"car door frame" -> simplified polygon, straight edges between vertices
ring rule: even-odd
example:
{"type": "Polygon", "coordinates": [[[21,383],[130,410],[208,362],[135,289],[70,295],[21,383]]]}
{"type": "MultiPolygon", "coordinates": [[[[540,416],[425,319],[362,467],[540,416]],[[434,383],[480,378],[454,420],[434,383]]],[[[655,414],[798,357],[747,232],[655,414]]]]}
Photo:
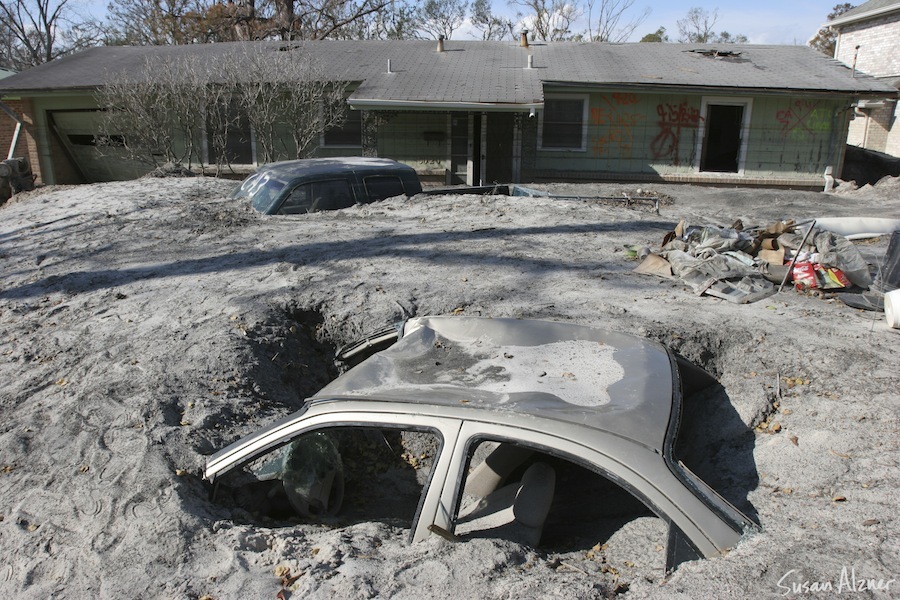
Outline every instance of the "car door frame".
{"type": "Polygon", "coordinates": [[[671,527],[675,526],[685,535],[703,556],[712,557],[725,553],[737,543],[742,532],[737,532],[672,473],[662,456],[634,442],[610,435],[600,443],[596,440],[592,441],[591,446],[550,433],[522,427],[475,420],[465,420],[458,433],[434,522],[439,527],[452,533],[455,527],[454,518],[461,500],[468,452],[472,444],[480,440],[515,442],[578,464],[606,477],[633,495],[671,527]],[[642,458],[631,460],[620,458],[633,456],[642,458]]]}

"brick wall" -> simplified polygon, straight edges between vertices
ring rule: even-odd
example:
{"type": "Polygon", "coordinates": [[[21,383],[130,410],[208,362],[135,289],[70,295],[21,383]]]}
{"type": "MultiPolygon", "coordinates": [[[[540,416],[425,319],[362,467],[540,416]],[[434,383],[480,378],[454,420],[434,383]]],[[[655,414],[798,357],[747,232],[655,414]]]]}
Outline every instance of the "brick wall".
{"type": "MultiPolygon", "coordinates": [[[[34,174],[37,175],[36,183],[42,183],[40,166],[38,158],[37,145],[34,138],[35,130],[32,113],[31,101],[27,99],[13,100],[8,99],[2,101],[8,106],[24,121],[13,155],[15,157],[23,157],[27,158],[34,174]]],[[[0,155],[0,159],[6,159],[15,133],[17,122],[4,112],[0,112],[0,155]]]]}
{"type": "MultiPolygon", "coordinates": [[[[900,12],[882,17],[840,27],[835,58],[852,67],[857,44],[859,46],[856,69],[860,72],[877,77],[900,77],[900,12]]],[[[887,102],[884,106],[857,111],[856,117],[850,124],[848,143],[900,157],[900,109],[896,102],[887,102]]]]}
{"type": "Polygon", "coordinates": [[[886,101],[884,105],[870,108],[857,109],[850,127],[848,135],[848,144],[860,146],[874,151],[891,153],[888,150],[888,141],[894,119],[896,103],[886,101]]]}
{"type": "Polygon", "coordinates": [[[856,67],[858,71],[877,77],[900,75],[900,12],[882,17],[841,27],[835,58],[849,66],[853,65],[854,54],[858,44],[860,47],[858,53],[856,67]]]}

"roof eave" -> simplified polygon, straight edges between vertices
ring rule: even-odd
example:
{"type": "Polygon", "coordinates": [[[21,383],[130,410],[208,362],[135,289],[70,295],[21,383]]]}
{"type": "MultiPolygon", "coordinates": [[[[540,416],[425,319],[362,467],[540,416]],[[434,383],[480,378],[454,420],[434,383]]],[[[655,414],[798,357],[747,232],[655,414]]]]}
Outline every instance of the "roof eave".
{"type": "Polygon", "coordinates": [[[544,81],[545,86],[609,88],[608,87],[675,92],[712,93],[716,94],[773,95],[781,96],[786,95],[820,96],[824,97],[845,96],[843,97],[870,96],[884,97],[890,96],[892,92],[873,90],[834,90],[799,88],[747,87],[696,85],[632,82],[588,82],[544,81]]]}
{"type": "Polygon", "coordinates": [[[879,17],[894,12],[900,12],[900,3],[875,9],[854,15],[848,16],[840,16],[823,24],[822,28],[827,28],[837,26],[851,24],[857,22],[879,17]]]}
{"type": "Polygon", "coordinates": [[[348,103],[352,109],[403,110],[465,110],[489,112],[493,111],[514,112],[527,112],[533,109],[539,109],[543,107],[543,102],[517,103],[504,103],[461,101],[431,101],[409,100],[384,100],[371,98],[367,99],[357,99],[351,98],[348,103]]]}

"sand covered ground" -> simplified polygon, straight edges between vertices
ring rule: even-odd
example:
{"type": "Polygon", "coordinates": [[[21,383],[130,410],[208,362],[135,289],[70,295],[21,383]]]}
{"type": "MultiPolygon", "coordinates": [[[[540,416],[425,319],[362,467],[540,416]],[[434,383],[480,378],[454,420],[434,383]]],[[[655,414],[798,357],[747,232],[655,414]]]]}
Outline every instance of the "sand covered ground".
{"type": "MultiPolygon", "coordinates": [[[[285,217],[264,217],[227,198],[235,182],[204,178],[175,178],[40,189],[17,196],[0,209],[0,597],[9,598],[468,598],[690,598],[809,597],[822,586],[850,597],[898,597],[900,573],[900,527],[896,518],[900,471],[900,330],[888,329],[882,316],[854,310],[831,298],[790,290],[746,306],[695,294],[679,283],[637,273],[625,247],[658,245],[682,217],[690,224],[766,225],[778,219],[853,216],[900,217],[900,188],[896,179],[856,191],[832,194],[778,190],[643,186],[666,196],[657,214],[644,204],[454,195],[397,199],[335,212],[285,217]],[[590,548],[534,549],[494,538],[452,543],[440,537],[409,545],[404,528],[385,522],[278,525],[210,500],[201,474],[206,455],[290,412],[336,374],[329,356],[336,347],[409,315],[450,314],[555,319],[634,333],[663,342],[716,375],[726,392],[699,436],[728,496],[763,527],[723,558],[685,563],[667,579],[664,572],[665,526],[657,517],[634,517],[590,548]]],[[[611,196],[637,192],[634,185],[549,185],[556,192],[611,196]]],[[[856,243],[873,266],[888,246],[886,237],[856,243]]]]}

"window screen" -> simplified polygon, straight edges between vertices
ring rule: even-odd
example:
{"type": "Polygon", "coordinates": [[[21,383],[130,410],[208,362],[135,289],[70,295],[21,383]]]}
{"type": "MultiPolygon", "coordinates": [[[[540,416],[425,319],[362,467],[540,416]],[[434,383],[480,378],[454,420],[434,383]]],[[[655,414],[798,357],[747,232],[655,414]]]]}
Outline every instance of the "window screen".
{"type": "Polygon", "coordinates": [[[584,99],[576,98],[574,99],[546,99],[544,105],[542,131],[542,147],[557,149],[581,149],[585,146],[583,140],[584,126],[584,99]]]}

